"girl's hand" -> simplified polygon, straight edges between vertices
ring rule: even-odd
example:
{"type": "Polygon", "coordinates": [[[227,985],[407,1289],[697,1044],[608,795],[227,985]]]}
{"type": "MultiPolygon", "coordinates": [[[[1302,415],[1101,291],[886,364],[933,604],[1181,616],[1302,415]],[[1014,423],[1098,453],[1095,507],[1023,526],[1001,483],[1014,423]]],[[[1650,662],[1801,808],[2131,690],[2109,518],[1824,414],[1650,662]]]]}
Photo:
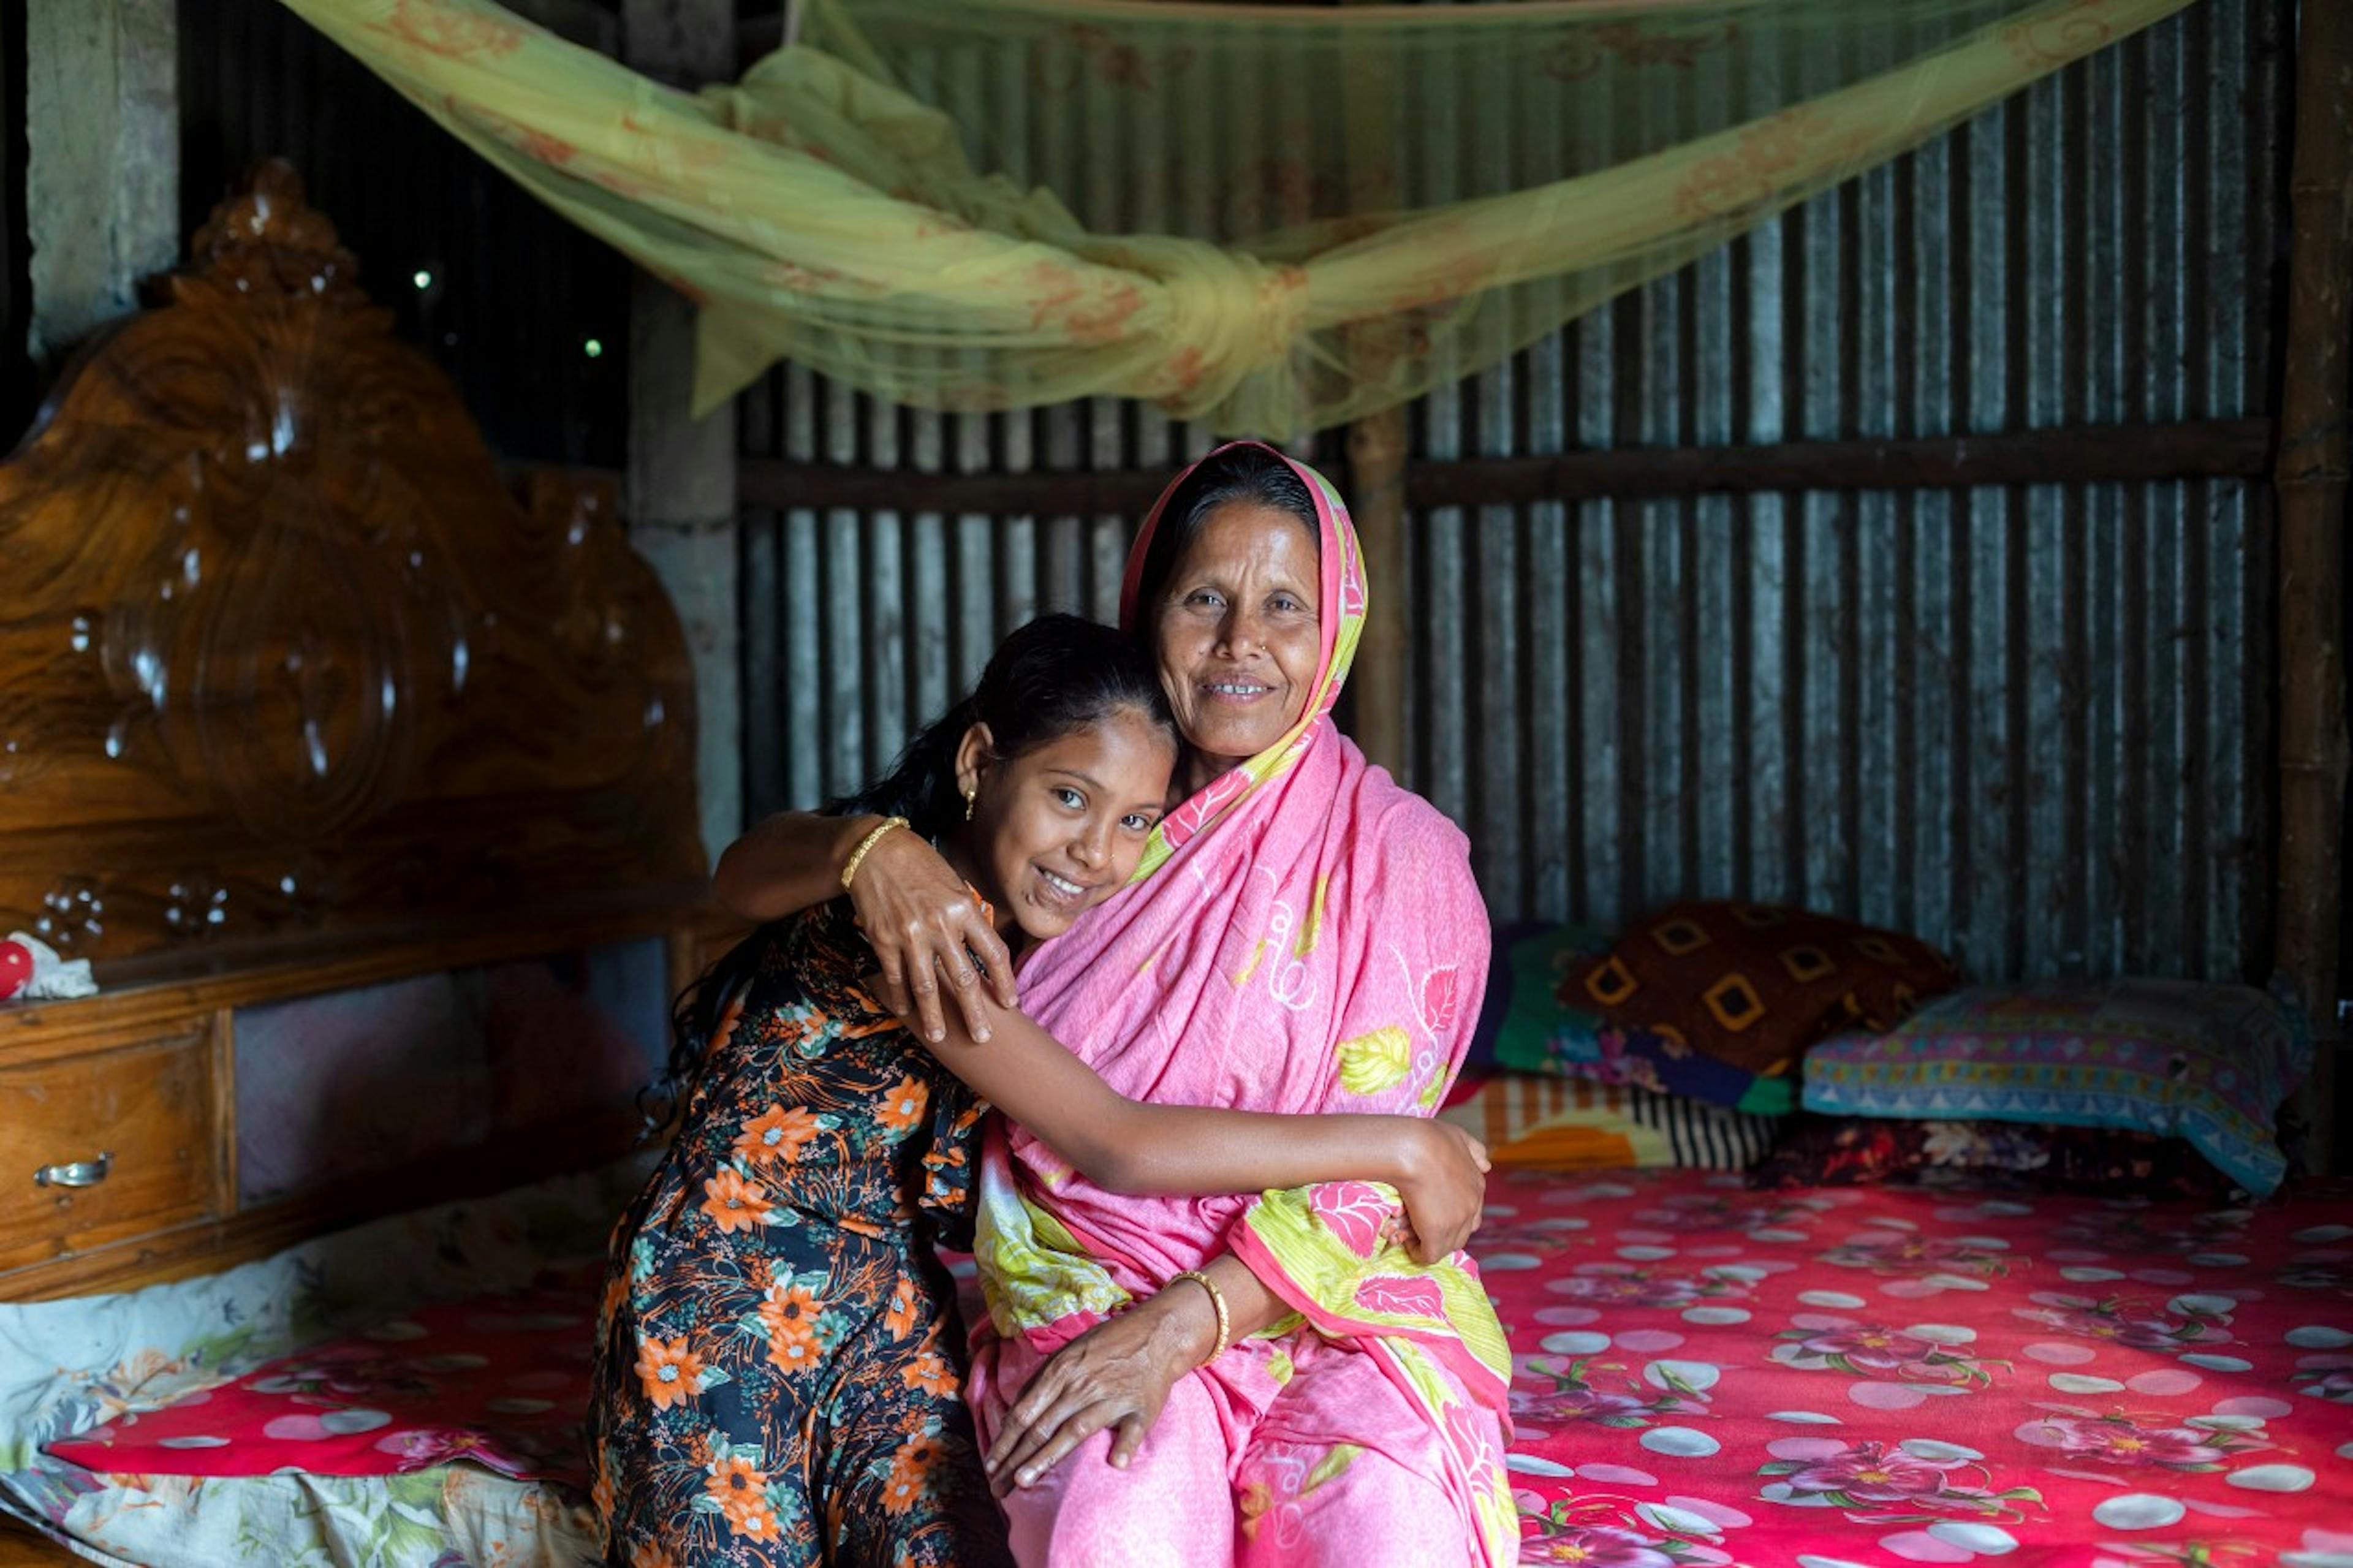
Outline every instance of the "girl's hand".
{"type": "Polygon", "coordinates": [[[935,1044],[945,1037],[940,989],[943,976],[975,1042],[989,1039],[981,988],[984,979],[1004,1007],[1018,1005],[1010,953],[965,883],[919,834],[896,828],[875,842],[852,880],[849,894],[865,937],[877,957],[886,984],[912,999],[918,1032],[935,1044]]]}
{"type": "Polygon", "coordinates": [[[1449,1122],[1415,1117],[1398,1117],[1400,1178],[1395,1183],[1404,1205],[1404,1233],[1397,1237],[1418,1262],[1427,1266],[1443,1260],[1465,1246],[1482,1220],[1486,1173],[1491,1168],[1486,1149],[1477,1138],[1449,1122]]]}
{"type": "Polygon", "coordinates": [[[1108,1462],[1124,1468],[1155,1422],[1174,1384],[1195,1367],[1215,1344],[1217,1317],[1207,1294],[1188,1282],[1179,1281],[1145,1301],[1097,1325],[1059,1350],[1035,1374],[1009,1411],[984,1465],[992,1488],[1001,1497],[1014,1488],[1030,1486],[1084,1441],[1107,1426],[1119,1427],[1108,1462]]]}

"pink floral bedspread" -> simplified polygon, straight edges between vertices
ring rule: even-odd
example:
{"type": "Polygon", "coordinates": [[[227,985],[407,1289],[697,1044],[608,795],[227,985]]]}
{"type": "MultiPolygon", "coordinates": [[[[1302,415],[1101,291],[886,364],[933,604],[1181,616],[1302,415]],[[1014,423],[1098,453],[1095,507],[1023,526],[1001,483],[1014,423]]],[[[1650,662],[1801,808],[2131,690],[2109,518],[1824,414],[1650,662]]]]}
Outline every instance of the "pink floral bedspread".
{"type": "Polygon", "coordinates": [[[1977,1562],[2103,1568],[2164,1563],[2229,1568],[2353,1568],[2353,1205],[2338,1189],[2231,1211],[1880,1188],[1750,1193],[1731,1178],[1674,1171],[1596,1175],[1514,1172],[1498,1179],[1477,1248],[1515,1352],[1514,1471],[1526,1532],[1523,1562],[1619,1568],[1697,1563],[1809,1568],[1977,1562]]]}
{"type": "Polygon", "coordinates": [[[547,1279],[531,1291],[430,1306],[382,1321],[361,1335],[321,1344],[151,1412],[130,1413],[46,1447],[51,1456],[107,1475],[265,1476],[287,1467],[314,1475],[354,1477],[407,1474],[466,1458],[513,1479],[558,1480],[584,1492],[588,1483],[579,1426],[588,1394],[595,1293],[601,1268],[547,1279]]]}
{"type": "MultiPolygon", "coordinates": [[[[1873,1568],[1998,1560],[2012,1568],[2126,1568],[2155,1563],[2227,1568],[2353,1568],[2353,1203],[2340,1188],[2231,1211],[1867,1188],[1749,1193],[1733,1178],[1681,1171],[1559,1173],[1499,1173],[1477,1250],[1515,1351],[1514,1471],[1526,1531],[1524,1562],[1597,1568],[1873,1568]]],[[[113,1422],[50,1450],[98,1471],[252,1476],[289,1464],[320,1474],[388,1474],[469,1456],[503,1473],[581,1483],[576,1438],[594,1287],[586,1276],[547,1294],[429,1309],[164,1408],[113,1422]]]]}

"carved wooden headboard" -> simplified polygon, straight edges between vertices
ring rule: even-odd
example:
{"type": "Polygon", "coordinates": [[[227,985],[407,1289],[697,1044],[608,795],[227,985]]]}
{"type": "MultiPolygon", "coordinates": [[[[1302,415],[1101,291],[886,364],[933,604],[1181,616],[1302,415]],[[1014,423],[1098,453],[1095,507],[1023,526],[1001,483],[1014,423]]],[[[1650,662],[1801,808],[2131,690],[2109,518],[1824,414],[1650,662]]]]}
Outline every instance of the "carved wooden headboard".
{"type": "Polygon", "coordinates": [[[281,163],[215,213],[156,303],[85,351],[0,475],[0,922],[93,960],[105,994],[77,1003],[0,1004],[0,1297],[37,1264],[37,1293],[137,1269],[88,1266],[93,1255],[193,1225],[215,1227],[179,1250],[217,1251],[237,1214],[228,1036],[237,1005],[376,980],[661,934],[688,954],[705,873],[695,812],[691,669],[677,620],[655,576],[625,542],[608,481],[541,473],[517,501],[451,385],[359,289],[353,260],[281,163]],[[82,1189],[28,1179],[111,1141],[150,1149],[151,1165],[82,1189]],[[123,1109],[127,1080],[202,1114],[123,1109]],[[91,1056],[117,1058],[108,1074],[82,1074],[91,1056]]]}
{"type": "Polygon", "coordinates": [[[704,875],[693,802],[691,675],[675,616],[649,569],[626,546],[607,486],[541,475],[519,506],[448,381],[360,291],[353,260],[281,163],[214,214],[160,307],[128,321],[82,359],[0,482],[0,918],[121,976],[316,948],[328,939],[491,931],[527,916],[565,921],[592,904],[671,902],[704,875]]]}

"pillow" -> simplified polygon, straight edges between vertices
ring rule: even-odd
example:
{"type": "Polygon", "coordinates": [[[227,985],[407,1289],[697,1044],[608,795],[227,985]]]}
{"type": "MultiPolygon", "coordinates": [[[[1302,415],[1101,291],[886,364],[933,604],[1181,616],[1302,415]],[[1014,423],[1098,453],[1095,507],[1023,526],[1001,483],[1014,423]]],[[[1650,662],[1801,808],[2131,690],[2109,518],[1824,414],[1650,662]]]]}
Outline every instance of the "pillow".
{"type": "Polygon", "coordinates": [[[2259,1196],[2275,1189],[2286,1167],[2274,1136],[2274,1113],[2310,1068],[2311,1045],[2298,1012],[2249,987],[2169,980],[2124,979],[2104,982],[2065,981],[1961,992],[1937,1001],[1887,1035],[1848,1034],[1814,1047],[1804,1066],[1804,1102],[1808,1110],[1841,1114],[1915,1119],[1959,1118],[2122,1129],[2185,1139],[2232,1181],[2259,1196]]]}
{"type": "Polygon", "coordinates": [[[1959,977],[1950,959],[1914,939],[1838,919],[1778,906],[1685,901],[1646,919],[1603,952],[1572,964],[1562,988],[1562,1005],[1588,1011],[1599,1023],[1595,1048],[1606,1069],[1630,1080],[1758,1114],[1778,1114],[1793,1108],[1792,1069],[1806,1048],[1842,1028],[1891,1026],[1923,999],[1952,990],[1959,977]]]}
{"type": "Polygon", "coordinates": [[[2104,1196],[2137,1196],[2227,1204],[2242,1196],[2237,1187],[2184,1140],[2120,1130],[1985,1121],[1905,1121],[1799,1115],[1788,1120],[1777,1146],[1750,1174],[1758,1187],[1895,1185],[2092,1194],[2104,1196]]]}
{"type": "Polygon", "coordinates": [[[1754,1076],[1697,1056],[1673,1040],[1644,1031],[1617,1028],[1571,999],[1571,983],[1577,967],[1609,949],[1609,936],[1596,928],[1529,922],[1504,928],[1498,935],[1481,1026],[1484,1043],[1475,1037],[1467,1063],[1525,1073],[1558,1075],[1767,1114],[1787,1111],[1793,1099],[1786,1084],[1775,1082],[1772,1094],[1756,1095],[1754,1076]]]}
{"type": "Polygon", "coordinates": [[[1546,921],[1516,921],[1497,927],[1480,1023],[1466,1058],[1466,1067],[1503,1067],[1520,1071],[1559,1071],[1561,1062],[1591,1056],[1590,1037],[1599,1024],[1592,1016],[1564,1005],[1558,996],[1566,973],[1578,960],[1608,947],[1608,934],[1593,928],[1546,921]]]}
{"type": "Polygon", "coordinates": [[[1571,1169],[1638,1166],[1675,1166],[1726,1171],[1746,1170],[1772,1147],[1774,1122],[1705,1103],[1633,1088],[1546,1076],[1464,1073],[1440,1116],[1482,1140],[1496,1165],[1571,1169]]]}

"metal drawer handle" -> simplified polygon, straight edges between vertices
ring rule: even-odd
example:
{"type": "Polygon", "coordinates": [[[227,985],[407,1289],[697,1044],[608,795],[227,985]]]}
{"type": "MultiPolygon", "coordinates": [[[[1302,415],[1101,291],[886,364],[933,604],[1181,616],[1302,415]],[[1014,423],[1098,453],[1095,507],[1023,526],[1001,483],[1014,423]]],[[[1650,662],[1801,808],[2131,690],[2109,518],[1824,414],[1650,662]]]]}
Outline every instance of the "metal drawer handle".
{"type": "Polygon", "coordinates": [[[103,1152],[94,1160],[48,1165],[37,1170],[33,1178],[37,1185],[72,1188],[90,1187],[104,1180],[109,1173],[112,1156],[111,1152],[103,1152]]]}

